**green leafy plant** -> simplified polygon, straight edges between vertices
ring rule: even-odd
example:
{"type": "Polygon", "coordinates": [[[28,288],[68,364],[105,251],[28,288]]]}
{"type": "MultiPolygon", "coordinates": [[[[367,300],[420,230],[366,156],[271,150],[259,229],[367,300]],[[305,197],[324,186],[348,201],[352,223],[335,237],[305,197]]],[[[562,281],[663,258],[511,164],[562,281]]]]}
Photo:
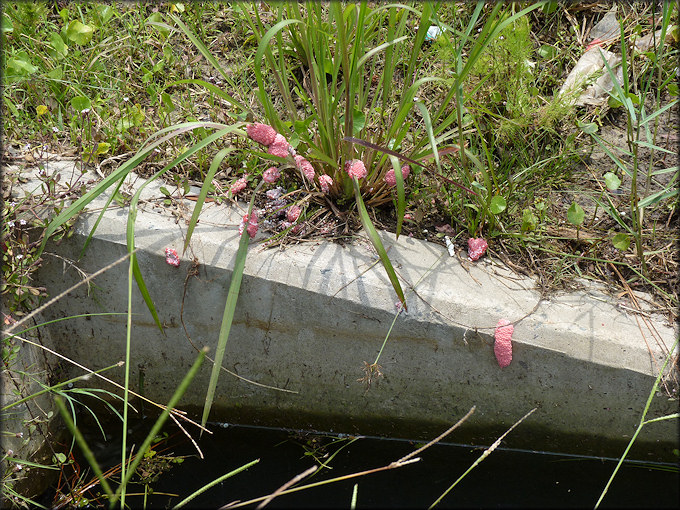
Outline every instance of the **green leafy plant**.
{"type": "Polygon", "coordinates": [[[576,202],[572,202],[572,203],[567,212],[567,218],[570,223],[579,228],[583,223],[585,218],[585,213],[582,207],[576,202]]]}
{"type": "Polygon", "coordinates": [[[544,4],[532,4],[521,10],[499,3],[490,7],[478,1],[469,17],[461,16],[459,12],[448,14],[457,21],[457,25],[438,23],[442,30],[435,44],[438,54],[452,62],[452,83],[442,104],[432,116],[432,122],[436,127],[434,134],[439,140],[441,128],[458,128],[449,132],[463,149],[456,153],[458,157],[449,159],[464,184],[478,193],[467,202],[459,190],[451,196],[451,216],[466,227],[470,235],[476,235],[486,228],[491,236],[503,229],[501,220],[509,204],[517,204],[518,200],[525,200],[526,184],[533,180],[544,179],[549,167],[563,158],[554,156],[554,144],[562,144],[552,125],[569,109],[560,99],[545,100],[534,85],[538,79],[530,61],[531,45],[527,15],[544,4]]]}
{"type": "MultiPolygon", "coordinates": [[[[304,9],[298,4],[279,4],[277,22],[272,28],[266,28],[255,5],[252,13],[241,4],[241,12],[259,39],[255,62],[255,73],[258,84],[258,97],[270,124],[289,141],[293,149],[304,154],[311,162],[316,177],[302,184],[324,189],[321,183],[325,177],[325,193],[341,203],[354,196],[362,223],[379,255],[397,295],[403,303],[403,292],[382,244],[364,207],[364,194],[369,205],[376,205],[392,199],[383,180],[389,169],[394,172],[401,214],[398,220],[398,235],[402,221],[404,206],[403,175],[399,163],[380,153],[359,148],[356,153],[352,149],[353,143],[343,135],[360,135],[372,123],[384,124],[391,95],[391,81],[384,78],[373,88],[372,78],[367,80],[364,66],[368,66],[371,77],[378,72],[372,57],[386,50],[384,76],[390,76],[397,62],[392,56],[396,50],[392,47],[405,40],[406,14],[397,24],[397,9],[393,6],[386,15],[383,9],[370,10],[365,3],[358,7],[350,4],[344,13],[339,5],[308,4],[304,9]],[[273,73],[278,93],[286,106],[282,111],[275,108],[264,81],[263,60],[267,63],[267,71],[273,73]],[[360,159],[368,171],[354,181],[344,168],[360,159]],[[388,41],[377,45],[377,25],[385,20],[388,15],[388,41]],[[301,118],[293,99],[305,105],[305,117],[301,118]],[[291,54],[289,44],[293,45],[294,60],[289,63],[283,54],[291,54]],[[338,32],[335,36],[326,30],[334,24],[338,32]],[[374,91],[370,104],[368,98],[371,87],[374,91]],[[285,31],[288,37],[286,43],[281,33],[285,31]],[[367,44],[376,44],[375,48],[368,50],[367,44]],[[293,84],[289,83],[288,76],[293,76],[293,84]],[[271,41],[274,45],[277,55],[270,46],[271,41]]],[[[396,114],[399,121],[380,133],[380,138],[390,140],[392,145],[399,144],[406,134],[402,122],[412,107],[414,87],[410,99],[404,99],[396,114]]],[[[205,47],[176,16],[174,20],[216,69],[226,78],[227,74],[205,47]]],[[[427,3],[420,19],[411,60],[413,64],[424,38],[431,8],[427,3]]],[[[229,96],[211,86],[193,80],[237,106],[241,106],[229,96]]],[[[409,83],[415,70],[411,65],[404,82],[409,83]]],[[[280,162],[274,156],[268,158],[280,162]]]]}
{"type": "Polygon", "coordinates": [[[294,147],[311,161],[319,175],[328,174],[333,180],[329,195],[342,203],[354,197],[352,179],[344,171],[344,163],[356,159],[362,160],[368,172],[360,187],[368,206],[377,205],[392,200],[382,179],[393,166],[387,156],[355,146],[344,137],[357,137],[395,149],[401,146],[412,124],[407,118],[415,105],[414,96],[419,85],[432,79],[422,77],[414,88],[413,82],[418,73],[418,60],[433,8],[431,3],[422,4],[422,11],[386,5],[372,9],[366,4],[335,5],[282,3],[277,6],[276,23],[270,27],[264,22],[257,7],[241,6],[241,12],[258,38],[258,50],[255,56],[255,72],[258,84],[258,97],[268,122],[291,140],[294,147]],[[266,76],[273,76],[275,89],[283,104],[277,108],[266,76]],[[401,93],[396,95],[394,75],[404,72],[401,93]],[[413,15],[416,28],[415,38],[411,40],[409,20],[413,15]],[[304,105],[301,113],[296,106],[296,101],[304,105]]]}
{"type": "MultiPolygon", "coordinates": [[[[86,4],[70,3],[62,5],[31,7],[25,3],[14,3],[4,8],[2,38],[7,54],[3,69],[3,101],[13,121],[4,120],[5,134],[9,143],[39,138],[53,152],[64,145],[69,149],[76,146],[86,163],[97,164],[107,157],[119,154],[139,145],[140,137],[144,137],[149,126],[157,123],[169,125],[168,115],[178,108],[191,113],[196,120],[199,116],[193,101],[164,92],[165,84],[178,78],[180,59],[168,37],[168,31],[159,30],[151,23],[162,18],[161,11],[148,14],[149,6],[141,4],[86,4]],[[132,65],[123,64],[127,61],[140,63],[132,65]],[[142,82],[136,78],[140,73],[142,82]]],[[[202,26],[200,22],[192,18],[191,25],[202,26]]],[[[172,4],[163,9],[173,10],[172,4]]]]}
{"type": "MultiPolygon", "coordinates": [[[[395,200],[397,212],[396,234],[400,235],[405,207],[404,174],[400,164],[410,162],[416,175],[426,169],[439,179],[458,185],[456,181],[442,176],[440,155],[460,149],[462,161],[473,161],[485,178],[487,194],[479,201],[485,212],[495,217],[507,208],[506,198],[491,186],[491,179],[484,165],[461,144],[470,123],[462,119],[463,104],[462,95],[464,80],[492,42],[506,27],[540,5],[536,4],[512,15],[503,15],[502,5],[496,6],[485,20],[479,36],[471,36],[482,14],[483,4],[478,3],[463,34],[459,34],[455,48],[458,74],[451,79],[423,75],[425,39],[432,22],[437,20],[437,5],[427,2],[415,8],[390,4],[372,8],[365,4],[336,5],[281,3],[267,16],[256,6],[239,5],[240,11],[254,33],[258,43],[254,64],[258,98],[267,122],[288,140],[293,149],[308,158],[314,169],[314,178],[299,183],[316,191],[322,189],[321,179],[328,178],[332,183],[324,193],[313,193],[313,197],[330,197],[339,205],[355,203],[362,223],[377,252],[398,297],[405,304],[400,284],[365,208],[395,200]],[[445,87],[446,95],[435,114],[430,114],[424,102],[415,97],[421,88],[434,83],[445,87]],[[346,170],[357,159],[365,165],[366,173],[355,180],[346,170]],[[470,42],[473,48],[468,61],[463,61],[463,49],[470,42]],[[392,174],[396,195],[391,192],[387,177],[392,174]],[[425,165],[421,160],[433,157],[434,166],[425,165]],[[454,96],[457,102],[452,112],[450,106],[454,96]]],[[[171,18],[226,80],[229,75],[198,39],[176,15],[171,18]]],[[[229,95],[204,81],[190,80],[242,110],[234,115],[251,114],[229,95]]],[[[266,156],[269,160],[281,162],[273,156],[266,156]]],[[[472,189],[459,187],[474,195],[472,189]]]]}
{"type": "MultiPolygon", "coordinates": [[[[639,81],[629,77],[635,70],[635,59],[641,57],[639,53],[631,52],[622,20],[620,24],[622,61],[621,65],[623,83],[619,83],[615,72],[604,58],[606,69],[613,83],[613,89],[609,94],[609,105],[616,108],[622,108],[626,117],[626,134],[627,150],[619,148],[612,150],[598,134],[596,126],[582,125],[582,130],[591,136],[613,162],[621,173],[630,183],[628,202],[629,219],[625,219],[608,197],[608,212],[627,233],[622,232],[615,235],[613,240],[615,247],[621,250],[627,249],[628,235],[633,238],[638,262],[643,276],[648,276],[643,237],[645,208],[677,196],[678,190],[672,187],[678,176],[678,166],[655,170],[656,155],[670,152],[657,144],[656,136],[657,132],[656,125],[660,115],[677,105],[676,99],[660,107],[660,91],[673,77],[663,77],[663,68],[658,64],[662,56],[668,52],[665,41],[670,25],[673,8],[672,4],[662,4],[660,36],[651,51],[641,55],[656,65],[642,71],[639,81]],[[660,185],[661,189],[651,193],[651,185],[658,175],[673,174],[669,182],[660,185]],[[645,161],[642,156],[642,149],[651,150],[646,173],[644,167],[645,161]],[[656,109],[648,114],[646,103],[648,96],[656,109]],[[645,178],[644,189],[640,181],[645,178]]],[[[605,183],[609,189],[618,189],[621,180],[611,172],[604,175],[605,183]]],[[[656,12],[656,7],[652,6],[653,16],[656,12]]]]}

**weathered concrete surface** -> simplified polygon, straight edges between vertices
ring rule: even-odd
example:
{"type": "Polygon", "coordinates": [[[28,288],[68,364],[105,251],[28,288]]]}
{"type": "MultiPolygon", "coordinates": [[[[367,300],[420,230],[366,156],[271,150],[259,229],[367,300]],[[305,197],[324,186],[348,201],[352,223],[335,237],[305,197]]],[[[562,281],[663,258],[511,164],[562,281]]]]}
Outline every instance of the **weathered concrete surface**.
{"type": "MultiPolygon", "coordinates": [[[[223,367],[252,381],[292,391],[286,392],[255,385],[223,372],[217,392],[213,417],[218,420],[421,438],[432,437],[476,405],[475,415],[450,439],[487,445],[534,406],[539,409],[503,442],[509,446],[584,453],[617,455],[635,430],[663,356],[654,335],[670,347],[675,334],[671,326],[656,319],[651,330],[601,292],[574,293],[540,302],[532,281],[513,274],[487,259],[465,268],[441,246],[384,233],[383,238],[407,294],[408,314],[399,316],[379,361],[383,375],[368,388],[357,380],[364,376],[363,365],[374,361],[395,314],[396,295],[365,239],[345,248],[324,241],[289,246],[283,251],[262,249],[260,233],[251,246],[223,367]],[[501,370],[493,354],[493,331],[499,318],[522,322],[515,324],[513,362],[501,370]]],[[[165,336],[156,328],[138,290],[134,289],[132,368],[135,390],[143,374],[143,394],[165,403],[196,356],[194,346],[208,345],[214,353],[239,237],[237,230],[243,210],[207,204],[180,269],[164,263],[164,248],[181,250],[193,202],[185,201],[170,210],[158,206],[161,196],[155,183],[144,189],[145,203],[136,220],[136,243],[141,270],[165,328],[165,336]],[[200,263],[198,274],[190,276],[192,256],[200,263]]],[[[94,370],[125,358],[126,317],[122,315],[73,319],[48,326],[57,350],[94,370]]],[[[77,314],[127,311],[128,264],[123,262],[95,279],[93,288],[82,287],[45,311],[45,319],[77,314]]],[[[108,209],[85,256],[76,265],[90,274],[126,254],[127,209],[108,209]]],[[[632,455],[638,458],[667,458],[677,441],[677,423],[673,420],[651,424],[642,431],[632,455]]],[[[55,295],[80,280],[79,273],[48,252],[39,279],[55,295]]],[[[97,215],[83,214],[71,239],[47,249],[75,262],[97,215]]],[[[187,406],[202,406],[211,367],[207,362],[182,401],[187,406]]],[[[654,400],[648,419],[677,411],[677,402],[658,395],[654,400]]],[[[104,205],[106,196],[90,204],[93,211],[104,205]]]]}
{"type": "MultiPolygon", "coordinates": [[[[30,498],[34,498],[44,492],[50,484],[55,481],[58,471],[35,468],[27,464],[26,461],[45,465],[53,464],[51,450],[47,447],[45,439],[51,435],[53,441],[57,440],[60,423],[54,421],[58,412],[51,395],[44,393],[33,398],[26,398],[41,391],[48,382],[47,365],[44,352],[37,346],[48,342],[45,331],[40,329],[29,329],[36,324],[32,322],[14,331],[22,338],[10,338],[3,333],[3,348],[18,349],[8,356],[8,365],[3,365],[2,376],[0,382],[0,400],[2,407],[0,425],[2,458],[0,462],[0,471],[3,475],[3,488],[10,487],[16,492],[30,498]]],[[[4,492],[0,506],[13,506],[3,498],[12,497],[4,492]]]]}

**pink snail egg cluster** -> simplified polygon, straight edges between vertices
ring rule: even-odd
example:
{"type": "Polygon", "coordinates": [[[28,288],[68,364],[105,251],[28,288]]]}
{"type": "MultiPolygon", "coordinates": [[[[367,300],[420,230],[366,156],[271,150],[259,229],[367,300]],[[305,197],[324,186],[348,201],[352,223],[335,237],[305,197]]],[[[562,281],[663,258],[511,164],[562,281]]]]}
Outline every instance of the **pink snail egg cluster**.
{"type": "Polygon", "coordinates": [[[511,340],[514,329],[513,325],[505,319],[500,319],[495,330],[495,335],[494,352],[498,363],[501,368],[507,367],[512,362],[512,345],[511,340]]]}
{"type": "Polygon", "coordinates": [[[169,248],[165,248],[166,262],[168,264],[175,267],[179,267],[180,263],[180,259],[176,250],[168,247],[169,248]]]}
{"type": "Polygon", "coordinates": [[[469,238],[468,241],[468,252],[469,258],[473,261],[477,260],[484,255],[488,247],[488,244],[486,240],[482,238],[469,238]]]}
{"type": "Polygon", "coordinates": [[[239,235],[242,235],[245,228],[250,238],[254,238],[258,230],[258,217],[256,213],[252,212],[249,219],[247,214],[243,216],[243,218],[239,226],[239,235]]]}
{"type": "MultiPolygon", "coordinates": [[[[396,186],[396,175],[394,169],[391,169],[386,172],[385,176],[385,180],[388,186],[392,187],[396,186]]],[[[405,165],[401,167],[402,174],[404,181],[408,177],[410,173],[410,169],[409,165],[405,165]]]]}

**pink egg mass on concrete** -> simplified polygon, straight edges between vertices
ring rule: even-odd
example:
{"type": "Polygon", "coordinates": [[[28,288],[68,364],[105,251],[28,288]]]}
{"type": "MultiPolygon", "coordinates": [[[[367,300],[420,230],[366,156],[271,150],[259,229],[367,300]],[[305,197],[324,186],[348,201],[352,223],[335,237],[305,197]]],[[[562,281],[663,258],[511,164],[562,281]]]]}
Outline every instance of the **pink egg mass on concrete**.
{"type": "Polygon", "coordinates": [[[501,368],[507,367],[512,362],[512,346],[511,339],[514,329],[513,325],[505,319],[500,319],[495,330],[495,337],[494,352],[498,363],[501,368]]]}

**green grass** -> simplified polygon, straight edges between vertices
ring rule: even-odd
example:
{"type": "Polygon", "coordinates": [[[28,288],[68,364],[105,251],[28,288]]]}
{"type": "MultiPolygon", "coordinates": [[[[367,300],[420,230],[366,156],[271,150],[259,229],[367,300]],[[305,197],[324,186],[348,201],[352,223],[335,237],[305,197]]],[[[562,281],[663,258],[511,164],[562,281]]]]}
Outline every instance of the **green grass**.
{"type": "MultiPolygon", "coordinates": [[[[556,243],[543,228],[566,218],[566,207],[540,212],[540,204],[552,204],[551,189],[581,187],[583,195],[593,196],[592,185],[582,186],[582,158],[594,146],[576,125],[606,125],[616,119],[620,108],[572,109],[553,94],[582,51],[573,34],[573,23],[597,14],[574,11],[569,19],[561,9],[540,8],[501,29],[485,46],[476,47],[478,30],[508,19],[512,9],[492,10],[489,5],[476,13],[474,4],[462,6],[444,4],[431,10],[431,22],[446,29],[443,36],[413,52],[408,43],[419,31],[417,12],[384,9],[364,12],[364,53],[387,41],[388,45],[364,62],[366,81],[351,81],[360,115],[342,116],[342,100],[307,94],[301,79],[312,61],[317,74],[325,71],[315,59],[323,59],[327,41],[303,33],[296,23],[271,36],[275,53],[255,58],[261,36],[278,19],[307,16],[307,11],[286,11],[282,4],[254,10],[252,4],[202,5],[68,4],[62,8],[47,4],[8,4],[2,17],[5,54],[5,137],[14,148],[28,144],[56,152],[73,150],[93,165],[113,156],[135,152],[147,135],[181,121],[269,120],[277,127],[291,130],[293,143],[318,155],[317,168],[342,179],[335,205],[353,201],[353,187],[322,158],[338,159],[343,133],[387,145],[393,137],[400,150],[418,159],[432,152],[427,124],[440,150],[456,141],[467,144],[467,153],[445,155],[436,165],[441,174],[481,193],[477,199],[420,168],[414,168],[402,200],[379,185],[391,163],[388,157],[359,147],[377,166],[362,189],[367,207],[396,203],[400,212],[392,217],[398,228],[406,209],[421,220],[422,227],[408,232],[418,236],[430,217],[451,224],[460,239],[480,235],[503,240],[519,261],[532,242],[556,243]],[[311,122],[330,127],[334,110],[341,124],[318,132],[329,136],[322,143],[306,138],[311,122]],[[374,120],[396,119],[401,131],[386,129],[384,136],[371,140],[374,120]],[[313,104],[329,104],[318,111],[329,118],[295,118],[298,108],[313,104]],[[413,92],[413,109],[398,101],[410,84],[427,76],[441,81],[424,81],[413,92]],[[449,98],[456,67],[467,74],[461,89],[449,98]],[[361,122],[350,134],[341,123],[361,122]],[[393,79],[372,81],[385,70],[393,79]],[[189,31],[200,46],[186,40],[189,31]],[[279,74],[257,69],[278,68],[279,74]],[[366,195],[368,187],[376,189],[375,195],[366,195]],[[252,102],[253,89],[260,100],[252,102]],[[529,234],[517,243],[519,234],[529,234]]],[[[675,177],[674,165],[658,166],[664,149],[656,144],[658,122],[667,123],[673,109],[642,126],[643,142],[653,144],[652,155],[633,164],[645,168],[644,188],[629,195],[656,202],[647,205],[650,221],[625,220],[638,258],[634,264],[652,282],[660,279],[646,269],[644,251],[655,251],[665,238],[644,240],[644,231],[660,223],[662,213],[674,214],[673,183],[658,174],[663,169],[675,177]]],[[[669,104],[677,90],[673,80],[673,55],[677,54],[677,43],[632,59],[629,89],[654,101],[646,110],[647,117],[669,104]]],[[[207,147],[166,175],[177,186],[204,180],[217,147],[207,147]]],[[[168,161],[199,141],[208,132],[198,129],[149,155],[146,164],[168,161]]],[[[647,33],[651,22],[651,8],[635,6],[627,10],[625,33],[647,33]]],[[[237,149],[226,159],[234,179],[240,171],[259,173],[263,168],[250,159],[242,171],[237,149]]],[[[333,75],[338,99],[345,89],[341,78],[345,64],[338,60],[333,75]]],[[[677,9],[667,11],[667,32],[677,39],[677,9]]],[[[624,251],[597,250],[604,259],[625,260],[624,251]]],[[[348,31],[345,55],[355,51],[348,31]]],[[[612,209],[606,196],[595,197],[606,209],[612,209]]],[[[285,182],[288,190],[302,184],[294,179],[285,182]]],[[[323,20],[324,12],[309,10],[315,19],[323,20]]],[[[611,240],[607,224],[599,235],[611,240]]],[[[612,167],[623,178],[623,165],[612,167]]],[[[614,196],[613,209],[620,208],[614,196]]]]}

